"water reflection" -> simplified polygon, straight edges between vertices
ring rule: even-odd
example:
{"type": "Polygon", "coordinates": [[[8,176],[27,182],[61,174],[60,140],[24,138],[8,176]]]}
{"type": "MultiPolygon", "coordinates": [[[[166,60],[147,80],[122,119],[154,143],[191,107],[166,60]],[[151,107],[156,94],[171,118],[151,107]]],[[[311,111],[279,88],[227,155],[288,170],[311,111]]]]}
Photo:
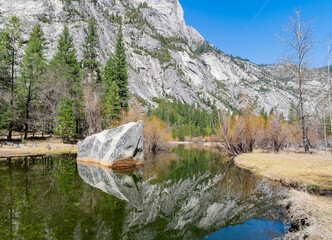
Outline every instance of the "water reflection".
{"type": "MultiPolygon", "coordinates": [[[[261,179],[255,178],[250,172],[242,170],[234,166],[232,162],[226,162],[210,151],[195,148],[187,149],[181,146],[174,150],[174,153],[153,155],[147,157],[144,168],[140,168],[130,174],[118,174],[98,166],[78,165],[78,171],[83,180],[91,185],[128,202],[123,232],[123,238],[128,239],[153,239],[201,239],[220,229],[244,223],[252,219],[258,219],[280,221],[282,217],[276,203],[282,196],[284,192],[280,187],[273,186],[261,179]]],[[[279,232],[280,228],[267,229],[279,232]]]]}
{"type": "MultiPolygon", "coordinates": [[[[76,155],[68,155],[53,157],[23,158],[18,161],[7,160],[0,163],[0,239],[201,239],[205,238],[214,239],[227,238],[230,233],[233,237],[242,232],[249,234],[248,224],[255,227],[257,232],[261,231],[274,233],[280,231],[282,217],[277,202],[283,195],[283,190],[251,175],[249,172],[238,169],[230,162],[225,161],[206,149],[191,149],[187,147],[178,147],[172,153],[147,156],[145,167],[140,168],[130,173],[116,173],[98,166],[84,165],[76,165],[76,155]]],[[[260,236],[267,236],[262,232],[260,236]]],[[[273,238],[269,235],[266,239],[273,238]]]]}

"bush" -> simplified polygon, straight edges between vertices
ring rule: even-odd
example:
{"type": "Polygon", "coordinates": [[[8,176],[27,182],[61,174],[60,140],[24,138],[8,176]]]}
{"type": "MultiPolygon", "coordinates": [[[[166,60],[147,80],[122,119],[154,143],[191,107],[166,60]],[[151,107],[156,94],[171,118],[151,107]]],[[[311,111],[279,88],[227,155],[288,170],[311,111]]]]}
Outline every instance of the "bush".
{"type": "Polygon", "coordinates": [[[231,114],[224,111],[219,113],[215,131],[222,147],[225,151],[231,155],[237,156],[242,153],[252,152],[254,148],[255,144],[259,142],[264,132],[264,118],[260,116],[256,116],[251,109],[247,108],[247,109],[243,111],[242,115],[231,114]]]}
{"type": "Polygon", "coordinates": [[[148,151],[165,151],[170,149],[169,140],[170,142],[171,138],[170,127],[161,120],[156,116],[152,116],[149,120],[141,111],[141,105],[137,102],[132,104],[130,109],[126,115],[123,119],[122,124],[130,122],[136,122],[140,120],[144,121],[144,149],[148,151]]]}
{"type": "Polygon", "coordinates": [[[292,134],[291,127],[288,123],[284,122],[282,117],[280,114],[274,115],[276,114],[270,114],[268,118],[268,122],[266,128],[266,133],[265,135],[268,140],[263,142],[268,143],[268,148],[276,153],[280,152],[282,150],[287,146],[290,144],[292,137],[291,139],[292,134]]]}
{"type": "Polygon", "coordinates": [[[170,127],[168,126],[155,116],[152,116],[151,119],[145,119],[144,121],[145,125],[144,132],[144,147],[146,150],[155,151],[162,151],[169,150],[170,148],[169,142],[171,139],[170,131],[170,127]]]}

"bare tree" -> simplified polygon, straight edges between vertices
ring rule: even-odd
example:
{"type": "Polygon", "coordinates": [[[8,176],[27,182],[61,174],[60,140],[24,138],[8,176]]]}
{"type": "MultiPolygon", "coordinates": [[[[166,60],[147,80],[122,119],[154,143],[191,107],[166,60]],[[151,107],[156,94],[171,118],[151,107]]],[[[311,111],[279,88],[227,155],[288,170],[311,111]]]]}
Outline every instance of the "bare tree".
{"type": "Polygon", "coordinates": [[[328,101],[329,115],[331,131],[332,131],[332,118],[331,101],[331,86],[330,69],[330,57],[331,53],[330,42],[330,37],[329,35],[328,42],[328,74],[327,78],[328,84],[328,101]]]}
{"type": "Polygon", "coordinates": [[[101,105],[100,102],[100,98],[96,90],[93,86],[88,86],[84,88],[83,95],[85,102],[85,106],[86,120],[89,126],[88,133],[89,136],[97,133],[101,131],[102,129],[102,118],[100,109],[101,105]]]}
{"type": "Polygon", "coordinates": [[[297,78],[299,86],[299,100],[303,141],[304,148],[306,153],[309,153],[309,145],[307,131],[307,125],[306,118],[304,110],[303,89],[305,62],[304,63],[305,58],[315,45],[313,21],[309,19],[307,20],[302,19],[301,10],[295,9],[292,15],[289,16],[289,22],[287,26],[284,30],[282,34],[276,36],[282,41],[282,42],[293,50],[295,54],[293,58],[293,62],[297,67],[297,78]]]}

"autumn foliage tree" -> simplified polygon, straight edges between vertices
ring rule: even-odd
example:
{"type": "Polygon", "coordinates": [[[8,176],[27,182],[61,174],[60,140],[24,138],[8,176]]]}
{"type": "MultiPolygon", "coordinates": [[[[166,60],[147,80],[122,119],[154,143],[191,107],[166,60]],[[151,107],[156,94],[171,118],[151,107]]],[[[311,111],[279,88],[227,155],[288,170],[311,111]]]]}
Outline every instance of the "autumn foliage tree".
{"type": "Polygon", "coordinates": [[[153,151],[157,151],[168,150],[169,146],[169,142],[171,138],[170,131],[170,127],[168,126],[157,117],[152,115],[151,119],[145,118],[144,120],[145,126],[143,136],[144,134],[144,144],[145,149],[153,151]]]}
{"type": "Polygon", "coordinates": [[[268,121],[266,127],[264,143],[269,145],[267,147],[271,150],[272,150],[276,153],[280,152],[283,149],[291,142],[292,131],[290,126],[287,122],[283,121],[281,114],[270,114],[268,118],[268,121]]]}
{"type": "Polygon", "coordinates": [[[263,131],[264,131],[264,117],[255,115],[250,107],[248,107],[243,110],[241,115],[236,114],[232,114],[226,111],[222,111],[218,113],[218,119],[215,125],[215,131],[219,139],[219,141],[223,149],[230,154],[235,156],[241,154],[241,153],[252,152],[256,143],[259,141],[263,131]]]}
{"type": "Polygon", "coordinates": [[[124,118],[122,120],[122,124],[130,122],[136,122],[140,120],[144,121],[144,130],[143,134],[144,138],[144,149],[150,151],[155,151],[153,152],[160,151],[169,150],[170,148],[169,142],[171,139],[171,130],[169,126],[159,118],[157,116],[153,116],[150,118],[145,115],[141,112],[141,107],[138,102],[134,102],[124,118]]]}

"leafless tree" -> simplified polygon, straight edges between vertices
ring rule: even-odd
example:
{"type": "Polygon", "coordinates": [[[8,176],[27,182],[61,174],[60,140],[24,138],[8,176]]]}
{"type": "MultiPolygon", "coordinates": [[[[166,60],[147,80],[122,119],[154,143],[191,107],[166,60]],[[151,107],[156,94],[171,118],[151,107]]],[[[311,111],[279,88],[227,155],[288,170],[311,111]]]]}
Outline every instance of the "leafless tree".
{"type": "Polygon", "coordinates": [[[292,15],[289,16],[289,22],[283,33],[277,36],[284,44],[291,48],[294,53],[293,62],[297,67],[297,78],[299,86],[299,100],[303,141],[304,148],[306,153],[309,153],[309,145],[307,131],[307,122],[306,115],[304,111],[303,88],[305,64],[305,59],[308,54],[315,44],[314,31],[314,25],[312,20],[308,19],[303,19],[301,15],[301,10],[295,9],[292,15]]]}
{"type": "Polygon", "coordinates": [[[85,102],[85,110],[86,120],[89,126],[88,133],[89,136],[97,133],[101,131],[102,129],[102,119],[100,107],[100,98],[97,93],[96,89],[92,86],[88,86],[84,88],[83,95],[85,102]]]}
{"type": "Polygon", "coordinates": [[[332,118],[331,101],[331,85],[330,68],[330,63],[331,49],[330,44],[331,40],[329,35],[328,42],[328,73],[327,77],[328,85],[328,102],[329,114],[331,130],[332,132],[332,118]]]}

